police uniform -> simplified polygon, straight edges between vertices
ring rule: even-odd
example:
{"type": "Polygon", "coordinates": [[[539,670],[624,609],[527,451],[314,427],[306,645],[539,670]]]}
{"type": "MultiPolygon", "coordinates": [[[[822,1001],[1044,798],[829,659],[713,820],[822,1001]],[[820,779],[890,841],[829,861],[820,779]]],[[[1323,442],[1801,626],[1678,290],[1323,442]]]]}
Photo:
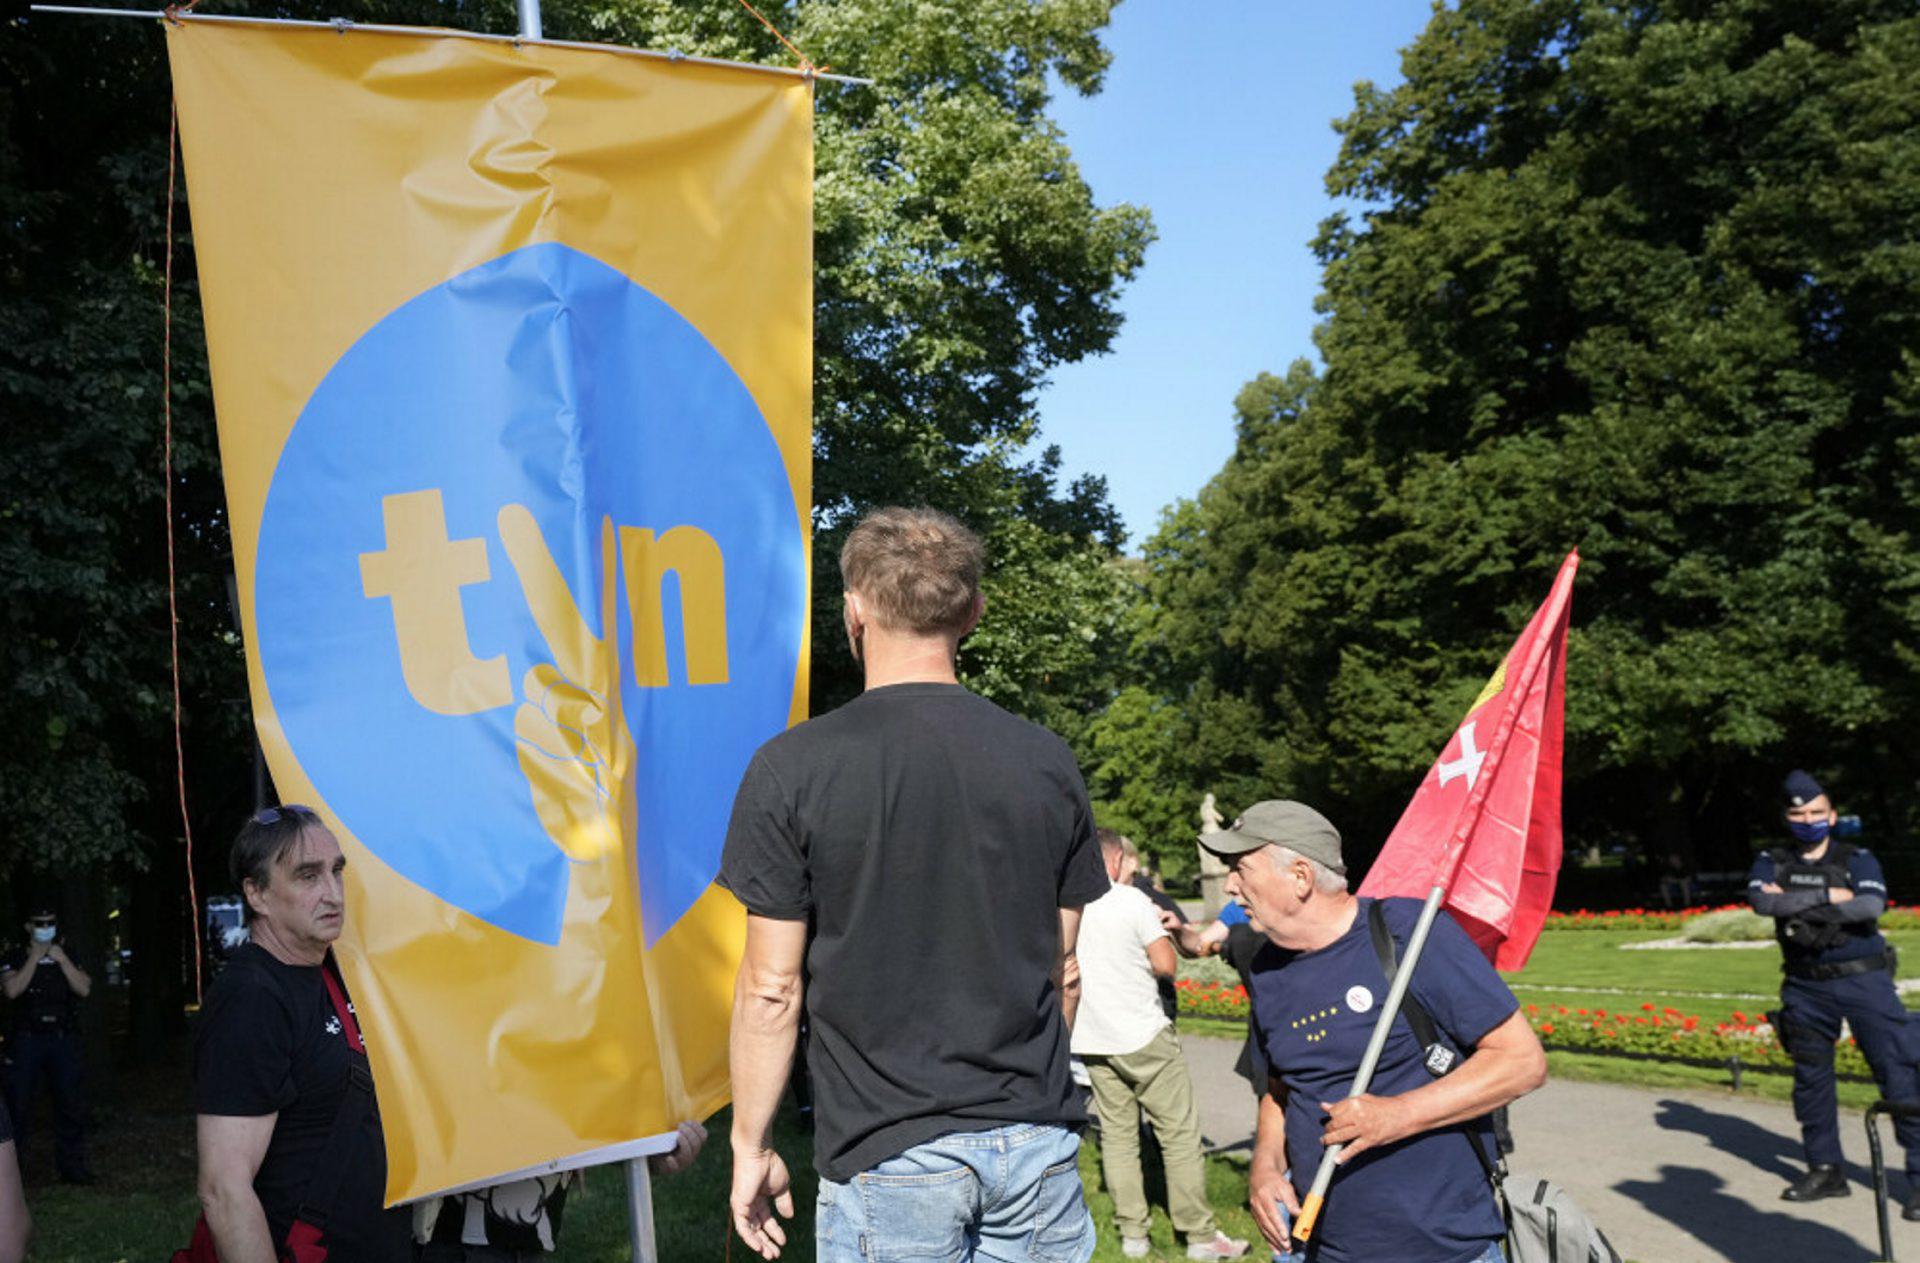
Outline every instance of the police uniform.
{"type": "MultiPolygon", "coordinates": [[[[1886,905],[1887,891],[1881,866],[1869,851],[1804,824],[1794,845],[1772,849],[1758,856],[1750,873],[1749,898],[1756,911],[1774,917],[1783,959],[1782,1005],[1774,1020],[1779,1039],[1793,1060],[1793,1106],[1810,1172],[1782,1194],[1788,1201],[1847,1195],[1839,1133],[1834,1052],[1844,1020],[1887,1099],[1920,1099],[1920,1079],[1915,1062],[1920,1040],[1894,986],[1894,954],[1876,926],[1886,905]],[[1852,900],[1830,902],[1832,888],[1852,890],[1852,900]],[[1762,890],[1768,884],[1780,887],[1778,894],[1762,890]]],[[[1920,1217],[1920,1120],[1899,1120],[1895,1132],[1904,1147],[1910,1186],[1907,1217],[1920,1217]]],[[[1816,781],[1797,771],[1786,782],[1788,807],[1802,806],[1824,794],[1816,781]]]]}
{"type": "Polygon", "coordinates": [[[54,1109],[58,1168],[63,1179],[73,1182],[92,1182],[84,1147],[83,1059],[78,1024],[78,999],[58,964],[45,955],[46,945],[32,943],[0,964],[0,975],[25,967],[27,951],[44,953],[26,989],[12,1001],[10,1100],[18,1141],[24,1147],[35,1099],[43,1082],[50,1092],[54,1109]]]}

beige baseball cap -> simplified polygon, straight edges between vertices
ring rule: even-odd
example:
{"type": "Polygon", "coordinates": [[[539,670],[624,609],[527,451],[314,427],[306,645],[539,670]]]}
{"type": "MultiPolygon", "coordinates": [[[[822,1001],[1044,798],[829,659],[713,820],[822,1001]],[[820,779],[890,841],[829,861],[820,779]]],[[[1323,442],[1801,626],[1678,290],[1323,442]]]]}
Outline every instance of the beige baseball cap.
{"type": "Polygon", "coordinates": [[[1198,840],[1204,848],[1223,858],[1251,852],[1269,844],[1281,845],[1342,875],[1346,872],[1339,832],[1323,815],[1305,804],[1289,800],[1265,800],[1248,808],[1226,828],[1218,832],[1201,835],[1198,840]]]}

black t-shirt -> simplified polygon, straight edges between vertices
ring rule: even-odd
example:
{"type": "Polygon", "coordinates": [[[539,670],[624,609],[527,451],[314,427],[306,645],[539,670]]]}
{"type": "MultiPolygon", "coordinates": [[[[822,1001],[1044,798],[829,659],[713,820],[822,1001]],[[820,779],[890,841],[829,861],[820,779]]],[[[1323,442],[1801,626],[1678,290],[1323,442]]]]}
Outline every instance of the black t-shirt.
{"type": "MultiPolygon", "coordinates": [[[[330,1000],[320,967],[287,965],[251,942],[237,949],[209,992],[196,1039],[196,1113],[251,1117],[277,1113],[271,1141],[254,1182],[276,1244],[283,1242],[300,1207],[307,1202],[356,1063],[365,1072],[365,1054],[354,1051],[330,1000]]],[[[411,1257],[410,1217],[406,1209],[383,1210],[387,1160],[378,1112],[369,1093],[357,1119],[349,1120],[353,1140],[334,1203],[319,1207],[330,1263],[403,1263],[411,1257]]]]}
{"type": "MultiPolygon", "coordinates": [[[[1189,919],[1173,898],[1158,888],[1143,874],[1135,875],[1131,884],[1160,909],[1172,913],[1182,925],[1189,924],[1189,919]]],[[[1156,976],[1155,982],[1163,1011],[1170,1022],[1178,1022],[1178,992],[1173,979],[1156,976]]]]}
{"type": "Polygon", "coordinates": [[[27,947],[16,951],[0,963],[0,977],[24,968],[31,952],[39,952],[40,960],[26,989],[12,1001],[12,1029],[15,1034],[71,1032],[76,1026],[78,1000],[59,965],[46,955],[51,944],[30,943],[27,947]]]}
{"type": "Polygon", "coordinates": [[[808,1057],[816,1103],[816,1167],[840,1182],[937,1135],[1021,1122],[1080,1124],[1085,1115],[1069,1076],[1069,1040],[1052,975],[1059,957],[1059,907],[1080,907],[1108,891],[1081,774],[1063,741],[955,685],[913,683],[881,687],[767,742],[750,763],[736,797],[719,880],[757,916],[810,922],[807,964],[808,1057]]]}
{"type": "Polygon", "coordinates": [[[0,1102],[0,1144],[11,1143],[14,1139],[14,1133],[9,1115],[4,1104],[0,1102]]]}
{"type": "MultiPolygon", "coordinates": [[[[1269,945],[1269,939],[1243,921],[1230,926],[1220,954],[1239,976],[1241,986],[1248,996],[1252,996],[1251,972],[1255,958],[1269,945]]],[[[1269,1071],[1264,1050],[1254,1032],[1250,1021],[1248,1035],[1235,1066],[1235,1072],[1248,1081],[1257,1095],[1264,1095],[1268,1090],[1269,1071]]]]}

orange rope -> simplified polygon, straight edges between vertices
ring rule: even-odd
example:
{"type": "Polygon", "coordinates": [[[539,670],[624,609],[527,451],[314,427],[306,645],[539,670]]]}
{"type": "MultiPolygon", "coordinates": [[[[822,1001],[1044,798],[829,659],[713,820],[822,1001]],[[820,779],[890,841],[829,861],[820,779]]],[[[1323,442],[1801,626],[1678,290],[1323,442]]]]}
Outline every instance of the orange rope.
{"type": "Polygon", "coordinates": [[[197,887],[193,863],[193,846],[185,774],[174,529],[171,398],[172,328],[172,295],[177,136],[177,102],[170,99],[163,305],[163,454],[169,618],[173,704],[173,722],[179,804],[185,843],[190,925],[193,938],[195,1005],[204,1001],[197,887]]]}
{"type": "Polygon", "coordinates": [[[741,5],[780,41],[799,61],[801,70],[808,75],[827,72],[832,68],[824,64],[816,65],[808,56],[783,34],[747,0],[740,0],[741,5]]]}

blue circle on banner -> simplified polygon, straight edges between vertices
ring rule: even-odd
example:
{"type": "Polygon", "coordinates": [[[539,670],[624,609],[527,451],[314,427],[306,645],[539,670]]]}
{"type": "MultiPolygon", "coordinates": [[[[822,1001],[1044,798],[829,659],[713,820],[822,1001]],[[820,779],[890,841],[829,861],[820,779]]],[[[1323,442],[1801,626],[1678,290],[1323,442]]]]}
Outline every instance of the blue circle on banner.
{"type": "Polygon", "coordinates": [[[805,614],[805,547],[783,457],[750,393],[715,348],[671,307],[616,271],[566,246],[542,243],[480,266],[411,300],[370,329],[330,370],[298,418],[272,477],[259,535],[253,598],[259,659],[282,733],[323,801],[363,844],[404,877],[486,923],[539,943],[559,941],[572,862],[541,824],[514,727],[533,668],[557,662],[502,541],[501,509],[518,504],[529,513],[587,628],[601,630],[602,524],[691,544],[723,594],[722,607],[681,601],[690,574],[620,565],[615,587],[621,722],[634,743],[635,857],[647,946],[659,940],[713,881],[738,780],[756,747],[788,724],[805,614]],[[635,606],[658,609],[666,675],[636,676],[635,606]]]}

